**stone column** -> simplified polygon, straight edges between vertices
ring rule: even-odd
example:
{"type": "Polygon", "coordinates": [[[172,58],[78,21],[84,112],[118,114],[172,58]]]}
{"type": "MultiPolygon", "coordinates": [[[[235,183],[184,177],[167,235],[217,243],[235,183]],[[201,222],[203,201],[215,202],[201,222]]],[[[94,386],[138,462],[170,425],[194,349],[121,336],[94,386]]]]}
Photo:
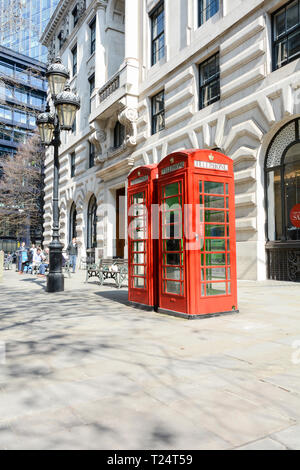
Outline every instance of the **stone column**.
{"type": "Polygon", "coordinates": [[[125,64],[130,63],[135,66],[138,61],[139,55],[139,8],[140,0],[125,0],[125,64]]]}
{"type": "Polygon", "coordinates": [[[96,10],[96,42],[95,65],[95,88],[98,89],[102,87],[105,83],[107,79],[106,74],[105,46],[105,37],[106,15],[106,5],[99,1],[98,1],[95,8],[96,10]]]}

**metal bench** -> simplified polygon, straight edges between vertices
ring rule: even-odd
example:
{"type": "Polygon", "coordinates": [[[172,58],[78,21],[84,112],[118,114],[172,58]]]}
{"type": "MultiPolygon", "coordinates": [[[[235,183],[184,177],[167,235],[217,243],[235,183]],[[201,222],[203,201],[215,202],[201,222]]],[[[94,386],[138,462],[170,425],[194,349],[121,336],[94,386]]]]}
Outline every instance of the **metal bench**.
{"type": "Polygon", "coordinates": [[[86,279],[86,283],[92,277],[98,277],[100,285],[103,285],[105,280],[110,279],[114,279],[117,288],[121,288],[124,282],[128,277],[128,265],[127,261],[122,259],[117,259],[110,258],[106,259],[101,259],[98,265],[92,264],[87,266],[86,279]]]}
{"type": "Polygon", "coordinates": [[[120,259],[102,259],[101,264],[99,270],[99,281],[101,286],[106,279],[114,279],[117,288],[121,288],[124,282],[128,276],[128,264],[126,260],[120,259]]]}

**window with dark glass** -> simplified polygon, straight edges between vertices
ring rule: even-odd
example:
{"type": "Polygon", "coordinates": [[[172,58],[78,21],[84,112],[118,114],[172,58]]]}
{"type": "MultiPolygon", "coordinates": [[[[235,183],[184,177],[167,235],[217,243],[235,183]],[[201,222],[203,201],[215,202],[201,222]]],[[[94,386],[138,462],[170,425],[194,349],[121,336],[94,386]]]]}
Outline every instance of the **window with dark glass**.
{"type": "Polygon", "coordinates": [[[217,101],[220,99],[220,81],[219,58],[219,52],[204,62],[199,66],[199,76],[200,84],[199,91],[200,105],[200,109],[204,108],[217,101]]]}
{"type": "Polygon", "coordinates": [[[71,162],[70,160],[71,168],[71,177],[72,179],[75,175],[75,166],[76,168],[75,162],[75,158],[76,156],[74,151],[71,155],[71,162]]]}
{"type": "Polygon", "coordinates": [[[72,51],[72,68],[73,76],[75,76],[77,72],[77,45],[72,49],[71,53],[72,51]]]}
{"type": "Polygon", "coordinates": [[[267,152],[266,169],[266,190],[268,214],[268,232],[267,237],[269,241],[300,241],[300,122],[297,120],[287,124],[275,137],[271,143],[267,152]],[[286,146],[283,152],[286,127],[292,136],[294,135],[295,140],[286,146]]]}
{"type": "Polygon", "coordinates": [[[59,32],[57,39],[58,37],[59,46],[59,48],[60,50],[63,44],[63,35],[61,30],[60,33],[59,32]]]}
{"type": "Polygon", "coordinates": [[[90,53],[93,54],[95,50],[96,44],[96,18],[94,18],[90,24],[90,53]]]}
{"type": "Polygon", "coordinates": [[[76,132],[76,115],[72,126],[71,132],[75,134],[76,132]]]}
{"type": "Polygon", "coordinates": [[[300,0],[295,0],[290,2],[273,14],[273,71],[300,57],[300,0]]]}
{"type": "Polygon", "coordinates": [[[123,125],[118,121],[117,122],[114,128],[114,148],[118,148],[124,143],[125,135],[125,129],[123,125]]]}
{"type": "Polygon", "coordinates": [[[161,130],[165,129],[165,117],[164,96],[164,91],[162,91],[156,95],[152,98],[152,134],[154,134],[161,130]]]}
{"type": "Polygon", "coordinates": [[[97,203],[96,199],[94,195],[92,195],[90,199],[88,207],[87,234],[87,247],[88,249],[97,247],[97,203]]]}
{"type": "Polygon", "coordinates": [[[150,13],[151,25],[151,45],[152,43],[151,61],[152,65],[158,62],[164,55],[165,44],[164,25],[164,3],[162,2],[150,13]]]}
{"type": "MultiPolygon", "coordinates": [[[[95,76],[94,74],[88,79],[89,83],[90,96],[91,97],[91,96],[94,90],[95,86],[95,76]]],[[[90,99],[89,110],[91,113],[91,98],[90,98],[90,99]]]]}
{"type": "Polygon", "coordinates": [[[77,237],[77,229],[76,231],[77,223],[77,212],[75,203],[73,201],[70,212],[69,227],[69,243],[71,243],[72,239],[75,237],[77,237]]]}
{"type": "Polygon", "coordinates": [[[78,10],[77,5],[76,5],[72,12],[73,20],[73,26],[75,27],[79,19],[78,10]]]}
{"type": "Polygon", "coordinates": [[[89,141],[89,168],[92,168],[95,164],[95,146],[91,143],[89,141]]]}
{"type": "Polygon", "coordinates": [[[213,16],[219,11],[219,0],[198,0],[198,25],[200,26],[213,16]]]}

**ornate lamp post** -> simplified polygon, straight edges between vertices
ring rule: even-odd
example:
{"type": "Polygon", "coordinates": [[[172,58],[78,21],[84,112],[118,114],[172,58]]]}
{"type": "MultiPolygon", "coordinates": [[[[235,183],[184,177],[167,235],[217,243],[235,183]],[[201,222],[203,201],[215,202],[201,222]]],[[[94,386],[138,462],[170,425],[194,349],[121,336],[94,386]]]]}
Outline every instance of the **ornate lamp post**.
{"type": "Polygon", "coordinates": [[[52,145],[54,148],[54,165],[53,188],[53,217],[52,240],[49,246],[49,273],[47,277],[46,292],[58,292],[64,290],[64,277],[62,271],[62,250],[63,246],[60,242],[59,233],[59,208],[58,204],[59,192],[59,158],[60,134],[61,130],[71,131],[76,113],[80,107],[80,101],[79,97],[70,91],[70,87],[65,85],[70,75],[61,62],[60,58],[56,58],[54,63],[50,64],[47,70],[46,74],[52,99],[55,107],[55,113],[51,113],[48,104],[44,113],[39,114],[36,120],[42,143],[48,146],[52,145]]]}

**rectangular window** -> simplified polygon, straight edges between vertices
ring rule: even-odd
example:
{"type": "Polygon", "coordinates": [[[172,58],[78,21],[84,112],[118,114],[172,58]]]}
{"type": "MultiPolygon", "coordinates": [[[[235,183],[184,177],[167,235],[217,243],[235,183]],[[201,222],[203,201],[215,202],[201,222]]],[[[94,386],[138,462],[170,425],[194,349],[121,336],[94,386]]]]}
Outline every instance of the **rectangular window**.
{"type": "Polygon", "coordinates": [[[219,52],[213,56],[201,64],[200,63],[199,70],[200,86],[199,90],[200,104],[200,110],[219,100],[220,98],[220,81],[219,58],[219,52]]]}
{"type": "Polygon", "coordinates": [[[95,146],[91,143],[89,141],[89,168],[92,168],[95,164],[95,146]]]}
{"type": "Polygon", "coordinates": [[[63,42],[62,31],[60,31],[60,34],[59,32],[58,37],[59,48],[60,50],[63,45],[63,42]]]}
{"type": "Polygon", "coordinates": [[[89,81],[90,97],[89,110],[91,113],[91,96],[94,90],[95,86],[95,75],[93,74],[88,80],[89,81]]]}
{"type": "Polygon", "coordinates": [[[73,78],[77,73],[77,45],[72,49],[71,53],[72,51],[72,66],[73,78]]]}
{"type": "Polygon", "coordinates": [[[273,36],[273,70],[276,70],[296,59],[300,57],[300,0],[295,0],[290,2],[273,14],[272,18],[273,36]]]}
{"type": "Polygon", "coordinates": [[[151,41],[152,45],[151,64],[153,65],[159,61],[164,55],[165,44],[164,25],[164,4],[162,1],[152,12],[150,15],[151,23],[151,41]]]}
{"type": "Polygon", "coordinates": [[[76,134],[76,115],[72,126],[71,132],[75,134],[76,134]]]}
{"type": "Polygon", "coordinates": [[[16,123],[27,124],[27,118],[26,113],[22,112],[23,111],[18,111],[14,110],[14,121],[18,122],[16,123]]]}
{"type": "Polygon", "coordinates": [[[162,91],[156,95],[152,98],[152,134],[154,134],[161,130],[165,129],[165,118],[164,97],[164,91],[162,91]]]}
{"type": "Polygon", "coordinates": [[[198,0],[198,25],[200,26],[213,16],[219,11],[219,0],[198,0]]]}
{"type": "Polygon", "coordinates": [[[76,5],[72,12],[73,20],[73,26],[75,27],[79,19],[78,10],[77,5],[76,5]]]}
{"type": "Polygon", "coordinates": [[[70,159],[71,169],[71,177],[72,179],[75,175],[75,153],[74,151],[71,155],[71,161],[70,159]]]}
{"type": "Polygon", "coordinates": [[[5,106],[0,106],[0,118],[3,119],[8,120],[12,120],[12,110],[9,108],[5,106]]]}
{"type": "Polygon", "coordinates": [[[90,52],[92,55],[95,51],[96,41],[96,18],[94,18],[92,22],[90,24],[90,52]]]}

